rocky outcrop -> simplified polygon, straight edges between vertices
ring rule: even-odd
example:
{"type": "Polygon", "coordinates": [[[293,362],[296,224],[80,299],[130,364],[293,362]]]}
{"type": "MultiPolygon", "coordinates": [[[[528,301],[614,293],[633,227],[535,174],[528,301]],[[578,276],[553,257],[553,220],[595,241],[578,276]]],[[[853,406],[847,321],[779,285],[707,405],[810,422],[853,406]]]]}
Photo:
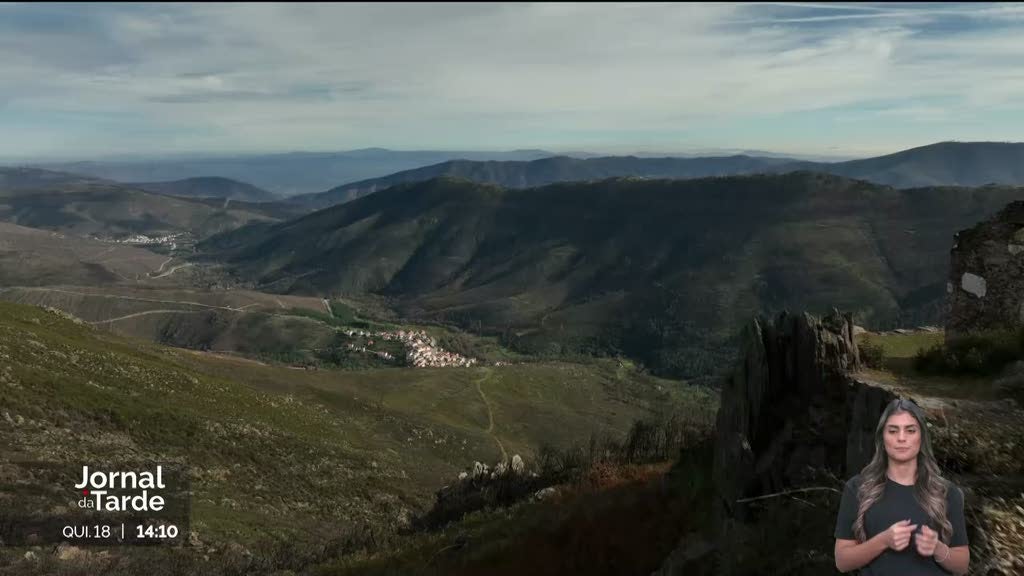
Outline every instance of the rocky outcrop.
{"type": "Polygon", "coordinates": [[[888,391],[857,380],[851,375],[860,365],[851,316],[834,312],[820,320],[806,314],[780,314],[773,323],[763,318],[755,319],[744,331],[741,362],[724,385],[717,419],[713,476],[717,493],[715,538],[718,550],[718,574],[734,574],[737,524],[757,521],[755,510],[743,499],[819,484],[822,477],[846,478],[858,473],[873,455],[873,432],[880,414],[893,395],[888,391]]]}
{"type": "Polygon", "coordinates": [[[950,276],[947,285],[947,336],[955,336],[978,331],[996,329],[1014,329],[1024,325],[1024,202],[1018,201],[1010,204],[991,219],[957,234],[951,254],[950,276]]]}
{"type": "Polygon", "coordinates": [[[538,493],[555,482],[552,478],[541,478],[536,472],[528,471],[521,455],[515,454],[510,461],[504,460],[497,462],[493,468],[482,462],[474,462],[469,472],[461,472],[455,482],[444,486],[435,493],[435,503],[424,515],[413,520],[412,523],[415,527],[428,530],[437,528],[463,517],[467,513],[487,508],[503,507],[532,496],[543,498],[549,496],[548,492],[538,493]]]}

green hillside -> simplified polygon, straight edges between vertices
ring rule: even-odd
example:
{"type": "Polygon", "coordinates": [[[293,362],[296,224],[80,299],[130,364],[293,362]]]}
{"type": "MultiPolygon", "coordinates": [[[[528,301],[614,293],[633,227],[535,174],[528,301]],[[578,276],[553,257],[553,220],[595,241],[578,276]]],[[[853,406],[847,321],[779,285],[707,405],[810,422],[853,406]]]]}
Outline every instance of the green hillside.
{"type": "Polygon", "coordinates": [[[236,228],[251,221],[273,220],[290,215],[285,209],[238,203],[229,204],[217,199],[188,199],[147,192],[127,185],[32,169],[2,169],[0,183],[0,221],[81,236],[123,237],[135,234],[158,236],[173,234],[187,234],[196,239],[236,228]]]}
{"type": "Polygon", "coordinates": [[[327,296],[373,293],[390,298],[395,308],[406,317],[452,322],[482,332],[500,335],[507,344],[534,355],[623,350],[668,373],[697,376],[729,359],[728,342],[734,329],[751,313],[800,308],[820,313],[834,306],[854,311],[860,324],[877,327],[937,321],[945,291],[949,239],[958,230],[997,211],[1009,201],[1024,197],[1024,190],[1010,187],[896,189],[830,175],[804,173],[686,180],[613,179],[595,183],[569,183],[519,190],[449,178],[400,186],[288,222],[249,227],[214,238],[199,247],[210,257],[228,262],[238,276],[275,291],[327,296]]]}
{"type": "MultiPolygon", "coordinates": [[[[542,444],[564,446],[595,433],[623,436],[634,420],[667,411],[713,414],[714,398],[680,383],[655,379],[611,363],[574,364],[554,363],[459,369],[399,369],[362,371],[296,370],[120,338],[35,307],[0,302],[0,387],[0,467],[9,472],[22,461],[77,462],[120,454],[187,464],[194,486],[192,527],[203,541],[252,543],[263,538],[310,535],[365,524],[386,531],[426,508],[434,491],[476,460],[494,462],[503,450],[530,458],[542,444]]],[[[5,484],[2,491],[19,490],[5,484]]]]}

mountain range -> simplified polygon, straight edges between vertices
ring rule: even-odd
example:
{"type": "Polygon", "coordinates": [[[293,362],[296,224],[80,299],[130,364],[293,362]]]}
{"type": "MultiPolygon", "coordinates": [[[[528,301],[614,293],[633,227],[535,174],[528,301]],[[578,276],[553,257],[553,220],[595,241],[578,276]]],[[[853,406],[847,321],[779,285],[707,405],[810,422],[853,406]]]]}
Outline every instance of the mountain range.
{"type": "Polygon", "coordinates": [[[581,159],[565,156],[550,157],[529,161],[481,161],[455,160],[396,173],[388,176],[342,185],[322,193],[299,195],[289,198],[287,202],[313,210],[352,200],[399,183],[417,182],[440,176],[456,176],[479,182],[486,182],[512,188],[523,188],[540,186],[557,182],[598,180],[618,176],[637,176],[657,178],[694,178],[719,175],[742,174],[773,171],[792,163],[792,159],[766,158],[738,155],[725,157],[685,158],[641,158],[634,156],[618,156],[581,159]]]}
{"type": "Polygon", "coordinates": [[[260,223],[214,237],[199,246],[207,258],[227,262],[237,276],[280,292],[323,295],[376,294],[389,299],[407,317],[447,322],[501,335],[512,345],[531,353],[624,350],[674,374],[702,373],[709,351],[724,350],[736,326],[752,312],[802,308],[820,312],[835,306],[856,312],[858,321],[875,328],[938,320],[944,295],[949,246],[955,232],[996,212],[1010,201],[1024,198],[1024,189],[1006,186],[897,188],[807,171],[794,173],[671,180],[624,178],[514,189],[449,177],[405,184],[282,223],[260,223]]]}
{"type": "Polygon", "coordinates": [[[902,188],[929,186],[976,186],[992,183],[1024,186],[1024,144],[987,142],[943,142],[873,158],[841,162],[812,162],[776,157],[764,157],[741,155],[697,158],[616,156],[580,159],[564,156],[527,161],[478,161],[454,160],[371,179],[341,185],[322,193],[298,195],[289,199],[290,203],[312,210],[351,200],[386,188],[397,183],[421,181],[443,175],[463,177],[474,181],[494,183],[505,187],[522,188],[569,181],[588,181],[617,176],[632,176],[652,178],[697,178],[711,176],[790,172],[800,170],[828,173],[902,188]]]}
{"type": "Polygon", "coordinates": [[[323,191],[342,183],[383,176],[400,171],[460,158],[472,160],[529,160],[552,156],[550,152],[539,150],[520,150],[491,152],[467,151],[396,151],[379,148],[369,148],[342,152],[294,152],[290,153],[180,157],[176,158],[128,159],[94,161],[33,163],[32,167],[73,173],[124,182],[164,182],[198,177],[217,176],[247,182],[257,187],[282,196],[323,191]]]}
{"type": "Polygon", "coordinates": [[[638,154],[633,156],[602,156],[581,151],[559,156],[544,150],[517,150],[505,152],[436,151],[397,151],[375,148],[335,153],[302,152],[282,154],[135,159],[39,164],[35,167],[128,183],[149,190],[176,195],[230,198],[237,200],[265,202],[291,196],[294,208],[310,211],[378,191],[396,183],[420,181],[443,175],[459,176],[478,181],[519,188],[566,181],[586,181],[618,176],[661,178],[694,178],[719,175],[785,172],[803,170],[829,173],[900,187],[939,186],[943,185],[972,186],[991,184],[1024,185],[1024,144],[992,142],[942,142],[882,156],[841,162],[814,161],[765,152],[695,156],[638,154]]]}
{"type": "Polygon", "coordinates": [[[818,311],[836,305],[858,312],[858,321],[877,327],[939,320],[951,235],[1021,198],[1020,189],[1005,185],[896,187],[819,172],[822,167],[899,182],[1016,180],[1021,177],[1021,144],[943,143],[868,160],[823,164],[744,156],[693,159],[617,157],[582,159],[563,157],[511,162],[453,161],[331,191],[338,204],[309,214],[319,196],[258,204],[222,198],[188,198],[165,193],[261,194],[261,190],[230,180],[211,178],[159,184],[129,184],[28,168],[0,169],[0,221],[68,234],[117,238],[135,234],[185,234],[202,242],[199,259],[223,265],[246,286],[313,296],[375,295],[385,297],[401,315],[418,320],[449,323],[501,336],[509,345],[527,353],[625,352],[674,374],[706,372],[706,359],[727,349],[735,326],[751,313],[792,307],[818,311]],[[809,165],[816,171],[788,169],[809,165]]]}

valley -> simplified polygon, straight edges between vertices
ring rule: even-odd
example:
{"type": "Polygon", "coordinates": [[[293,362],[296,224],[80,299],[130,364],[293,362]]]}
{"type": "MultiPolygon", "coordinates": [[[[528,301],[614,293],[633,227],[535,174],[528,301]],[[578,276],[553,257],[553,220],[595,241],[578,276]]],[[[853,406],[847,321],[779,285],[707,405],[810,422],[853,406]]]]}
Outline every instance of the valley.
{"type": "MultiPolygon", "coordinates": [[[[517,565],[518,550],[544,532],[560,539],[573,532],[592,545],[620,533],[620,556],[653,571],[685,531],[701,555],[700,518],[705,516],[707,445],[714,434],[723,377],[734,365],[739,326],[751,315],[797,308],[819,314],[839,305],[886,346],[887,365],[857,375],[882,389],[922,395],[929,410],[1007,424],[989,438],[1001,444],[1019,415],[1004,409],[1003,392],[965,392],[962,383],[918,375],[906,367],[907,358],[943,335],[898,334],[890,329],[941,322],[949,241],[958,230],[1024,197],[1024,189],[1011,186],[896,188],[806,171],[687,179],[621,178],[510,188],[450,176],[403,183],[311,213],[277,201],[254,203],[229,198],[176,196],[36,170],[19,173],[19,189],[0,189],[0,285],[0,446],[0,479],[25,474],[34,458],[67,463],[118,452],[138,459],[186,463],[193,485],[189,545],[169,553],[180,565],[224,574],[260,563],[322,574],[375,573],[426,563],[447,574],[494,564],[517,565]],[[512,501],[485,507],[473,498],[498,498],[485,482],[525,492],[512,501]],[[664,536],[644,544],[619,530],[643,524],[664,536]],[[484,492],[445,504],[445,490],[472,490],[479,482],[484,492]],[[445,529],[429,524],[447,513],[455,519],[445,529]],[[647,520],[630,511],[649,509],[647,520]]],[[[113,570],[106,555],[75,551],[78,568],[113,570]]],[[[43,505],[24,487],[9,487],[24,514],[43,505]]],[[[149,566],[153,557],[128,549],[117,556],[127,566],[149,566]]],[[[1006,475],[1013,459],[1003,458],[994,473],[1006,475]]],[[[978,522],[999,522],[978,509],[978,522]]]]}
{"type": "Polygon", "coordinates": [[[0,3],[0,576],[629,576],[1024,575],[1024,84],[1020,74],[1022,3],[119,3],[0,3]]]}

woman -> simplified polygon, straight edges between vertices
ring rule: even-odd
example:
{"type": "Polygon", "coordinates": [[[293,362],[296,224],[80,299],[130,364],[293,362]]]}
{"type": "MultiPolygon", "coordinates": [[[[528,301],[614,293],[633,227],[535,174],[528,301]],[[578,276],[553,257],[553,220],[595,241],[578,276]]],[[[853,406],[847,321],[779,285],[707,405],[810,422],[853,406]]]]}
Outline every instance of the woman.
{"type": "Polygon", "coordinates": [[[846,483],[835,530],[835,548],[836,566],[842,572],[860,569],[862,576],[904,576],[966,574],[970,556],[965,526],[963,492],[956,485],[942,477],[934,456],[924,414],[914,402],[902,398],[891,401],[882,414],[875,432],[875,453],[870,463],[846,483]]]}

